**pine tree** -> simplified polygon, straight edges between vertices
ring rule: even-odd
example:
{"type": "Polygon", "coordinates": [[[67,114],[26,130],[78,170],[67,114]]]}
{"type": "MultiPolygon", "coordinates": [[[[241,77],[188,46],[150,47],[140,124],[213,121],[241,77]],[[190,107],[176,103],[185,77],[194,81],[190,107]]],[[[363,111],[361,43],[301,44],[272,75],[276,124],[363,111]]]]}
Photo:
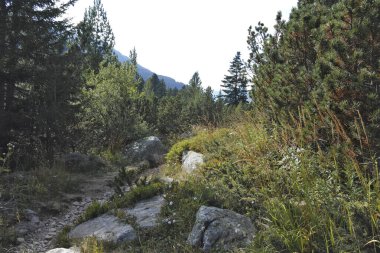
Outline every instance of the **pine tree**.
{"type": "MultiPolygon", "coordinates": [[[[380,51],[380,34],[376,31],[380,30],[379,14],[380,2],[371,0],[355,1],[331,0],[318,1],[312,0],[303,0],[298,2],[298,7],[292,11],[288,22],[281,21],[281,15],[277,15],[277,22],[274,35],[267,35],[265,30],[260,26],[250,30],[248,41],[251,48],[250,67],[254,75],[252,80],[253,86],[253,98],[256,108],[269,113],[271,119],[290,120],[289,114],[296,118],[300,109],[307,110],[310,117],[321,117],[324,112],[335,121],[340,121],[342,130],[350,139],[362,144],[371,141],[377,144],[380,134],[380,92],[379,87],[380,83],[378,74],[380,51]],[[366,140],[361,140],[357,122],[362,122],[368,128],[366,140]]],[[[326,131],[323,135],[320,139],[329,139],[330,135],[326,131]]]]}
{"type": "Polygon", "coordinates": [[[115,62],[116,60],[113,51],[115,40],[114,36],[101,0],[94,0],[93,6],[90,6],[85,12],[83,20],[77,25],[77,36],[79,46],[81,51],[84,55],[85,64],[89,67],[96,72],[99,70],[99,66],[102,61],[115,62]]]}
{"type": "Polygon", "coordinates": [[[241,59],[240,52],[237,52],[230,66],[229,71],[230,75],[226,75],[223,81],[224,85],[220,85],[225,89],[222,89],[224,93],[225,102],[230,105],[236,105],[240,103],[247,103],[248,99],[247,92],[247,85],[248,81],[246,75],[246,70],[243,62],[241,59]]]}
{"type": "Polygon", "coordinates": [[[0,18],[1,22],[0,41],[0,134],[0,149],[5,146],[7,142],[16,142],[19,153],[18,162],[29,161],[41,158],[26,151],[36,147],[51,160],[53,156],[55,147],[65,146],[65,138],[73,120],[68,119],[75,119],[75,111],[74,107],[79,90],[77,79],[71,75],[77,73],[70,63],[73,58],[68,49],[68,42],[71,35],[71,30],[67,21],[61,17],[68,7],[76,1],[61,2],[49,0],[23,1],[18,0],[8,1],[1,0],[0,5],[0,18]]]}
{"type": "Polygon", "coordinates": [[[166,86],[164,81],[159,79],[160,78],[156,75],[158,74],[154,74],[146,81],[145,85],[144,90],[147,96],[150,97],[154,96],[158,98],[162,98],[166,93],[166,86]]]}
{"type": "Polygon", "coordinates": [[[189,87],[190,85],[191,89],[202,89],[202,82],[201,80],[198,72],[195,72],[189,82],[189,87]]]}
{"type": "Polygon", "coordinates": [[[131,49],[129,55],[130,62],[129,60],[130,67],[134,68],[136,78],[137,84],[138,82],[137,88],[139,93],[141,93],[143,91],[144,85],[144,81],[142,77],[138,72],[137,54],[137,52],[135,48],[131,49]]]}

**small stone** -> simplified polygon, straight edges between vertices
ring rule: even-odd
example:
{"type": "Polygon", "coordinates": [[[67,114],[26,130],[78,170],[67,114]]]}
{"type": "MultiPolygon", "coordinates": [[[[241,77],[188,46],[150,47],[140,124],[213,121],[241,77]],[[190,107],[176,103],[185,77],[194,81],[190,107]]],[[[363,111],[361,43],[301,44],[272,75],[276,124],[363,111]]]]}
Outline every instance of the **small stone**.
{"type": "Polygon", "coordinates": [[[20,244],[25,242],[25,239],[23,238],[17,238],[17,242],[20,244]]]}

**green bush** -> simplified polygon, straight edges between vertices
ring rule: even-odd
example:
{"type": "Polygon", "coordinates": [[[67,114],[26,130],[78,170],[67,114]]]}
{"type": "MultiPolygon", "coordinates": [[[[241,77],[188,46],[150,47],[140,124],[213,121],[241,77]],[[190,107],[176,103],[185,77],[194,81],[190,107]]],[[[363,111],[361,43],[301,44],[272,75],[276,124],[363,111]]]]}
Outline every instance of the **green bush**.
{"type": "Polygon", "coordinates": [[[110,209],[110,205],[108,202],[104,203],[103,204],[97,201],[94,201],[88,206],[84,212],[77,221],[76,223],[79,224],[91,219],[95,218],[109,211],[110,209]]]}
{"type": "Polygon", "coordinates": [[[55,246],[59,248],[70,248],[71,246],[71,240],[70,240],[68,235],[71,229],[71,227],[69,226],[65,226],[57,235],[55,241],[55,246]]]}
{"type": "Polygon", "coordinates": [[[163,183],[157,181],[153,181],[146,185],[139,185],[136,187],[127,192],[122,196],[115,197],[112,204],[117,208],[125,208],[130,206],[136,203],[141,200],[150,198],[158,195],[163,193],[165,186],[163,183]]]}

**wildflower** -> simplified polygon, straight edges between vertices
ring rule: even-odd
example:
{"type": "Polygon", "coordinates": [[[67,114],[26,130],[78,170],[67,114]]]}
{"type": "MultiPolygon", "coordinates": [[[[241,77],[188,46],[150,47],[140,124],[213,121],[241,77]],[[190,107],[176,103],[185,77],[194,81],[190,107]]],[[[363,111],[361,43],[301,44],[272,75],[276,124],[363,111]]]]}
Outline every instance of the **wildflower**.
{"type": "Polygon", "coordinates": [[[170,201],[169,204],[169,206],[173,205],[173,201],[170,201]]]}

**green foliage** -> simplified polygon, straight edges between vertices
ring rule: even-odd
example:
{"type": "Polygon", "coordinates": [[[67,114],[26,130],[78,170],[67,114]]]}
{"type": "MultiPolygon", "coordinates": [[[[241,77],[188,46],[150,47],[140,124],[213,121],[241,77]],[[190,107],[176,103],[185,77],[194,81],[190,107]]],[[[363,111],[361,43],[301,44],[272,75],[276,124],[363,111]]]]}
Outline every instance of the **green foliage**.
{"type": "Polygon", "coordinates": [[[110,25],[101,0],[94,0],[93,5],[86,9],[83,20],[77,25],[77,43],[83,56],[82,60],[87,68],[91,69],[97,73],[102,62],[116,62],[113,51],[115,42],[115,38],[110,25]]]}
{"type": "Polygon", "coordinates": [[[224,95],[223,94],[224,100],[228,105],[237,105],[240,103],[247,103],[248,99],[247,92],[247,84],[248,82],[246,70],[243,62],[241,59],[240,52],[237,52],[230,66],[229,71],[230,75],[226,75],[223,81],[223,86],[222,84],[224,95]]]}
{"type": "Polygon", "coordinates": [[[150,198],[158,195],[162,193],[165,187],[166,186],[162,183],[157,181],[153,181],[145,185],[146,184],[139,185],[133,188],[132,189],[121,196],[117,196],[114,198],[113,203],[117,208],[123,208],[128,207],[136,203],[141,200],[150,198]]]}
{"type": "Polygon", "coordinates": [[[229,130],[227,129],[221,128],[214,131],[210,131],[206,130],[201,131],[195,136],[191,138],[180,141],[173,145],[166,156],[166,160],[168,164],[176,163],[180,163],[183,152],[189,150],[196,151],[202,153],[210,149],[215,151],[218,149],[219,141],[229,135],[229,130]]]}
{"type": "MultiPolygon", "coordinates": [[[[280,125],[268,124],[260,120],[257,113],[252,120],[247,113],[246,120],[235,124],[230,128],[214,134],[200,133],[201,138],[197,136],[174,145],[168,156],[168,162],[178,162],[181,152],[190,147],[200,150],[208,159],[194,182],[204,197],[204,203],[234,210],[253,218],[259,231],[250,249],[255,252],[278,251],[301,252],[325,251],[334,252],[369,249],[376,249],[380,224],[379,214],[380,183],[378,173],[372,174],[364,173],[368,167],[361,165],[352,155],[352,144],[339,142],[323,149],[314,149],[318,140],[306,142],[302,133],[306,122],[296,127],[287,126],[285,122],[280,125]],[[202,186],[210,188],[211,196],[202,186]]],[[[173,200],[173,206],[177,202],[182,203],[174,208],[180,213],[189,214],[188,218],[180,218],[190,222],[186,225],[191,227],[191,215],[184,210],[192,206],[181,193],[175,192],[179,199],[173,200]]],[[[373,166],[374,160],[369,160],[368,166],[373,166]]],[[[181,185],[181,191],[186,191],[186,186],[181,185]]],[[[188,196],[197,196],[192,191],[188,196]]],[[[180,225],[179,229],[185,229],[180,225]]]]}
{"type": "Polygon", "coordinates": [[[123,193],[122,188],[125,184],[129,187],[132,187],[134,183],[135,183],[142,171],[142,168],[138,167],[139,168],[129,167],[123,167],[125,168],[120,168],[117,176],[115,177],[113,186],[115,191],[116,196],[117,195],[122,195],[123,193]]]}
{"type": "Polygon", "coordinates": [[[137,90],[136,73],[134,68],[127,64],[117,65],[119,64],[109,64],[111,65],[101,67],[98,74],[91,72],[86,76],[87,84],[93,88],[83,91],[87,102],[85,105],[84,119],[82,123],[83,131],[87,131],[92,133],[87,140],[89,146],[94,147],[96,143],[100,147],[106,147],[113,152],[120,150],[123,145],[144,135],[147,131],[147,127],[138,114],[136,106],[136,101],[138,97],[137,90]]]}
{"type": "MultiPolygon", "coordinates": [[[[250,61],[250,69],[254,76],[252,80],[253,84],[252,94],[255,105],[260,111],[267,112],[273,120],[289,120],[291,116],[298,117],[300,108],[311,114],[313,118],[318,118],[320,113],[327,112],[336,116],[335,121],[341,122],[341,128],[351,140],[360,145],[378,145],[379,130],[379,76],[375,74],[379,68],[379,61],[375,60],[380,57],[379,34],[375,31],[379,29],[378,1],[301,1],[297,8],[293,9],[288,22],[282,21],[280,12],[276,19],[275,33],[271,36],[262,23],[249,31],[248,43],[251,50],[250,61]],[[368,133],[357,133],[363,130],[361,124],[366,126],[368,133]]],[[[323,133],[322,139],[330,141],[328,133],[323,133]]]]}
{"type": "Polygon", "coordinates": [[[56,239],[55,245],[56,247],[61,248],[70,248],[71,246],[71,241],[69,237],[69,233],[71,229],[71,227],[69,226],[65,226],[57,235],[55,241],[56,239]]]}
{"type": "Polygon", "coordinates": [[[145,96],[146,96],[151,99],[154,99],[155,97],[159,99],[166,95],[166,86],[164,81],[159,79],[157,75],[158,74],[153,74],[145,83],[144,90],[145,96]]]}
{"type": "Polygon", "coordinates": [[[68,21],[62,17],[67,8],[75,2],[71,0],[58,3],[48,0],[40,0],[31,2],[1,1],[0,6],[1,13],[0,18],[1,27],[0,40],[0,72],[1,77],[0,88],[0,153],[6,152],[6,143],[16,143],[15,152],[23,156],[20,162],[17,158],[11,166],[25,169],[36,168],[41,160],[47,160],[52,163],[55,153],[67,147],[70,143],[67,139],[77,122],[78,105],[80,86],[80,74],[73,64],[77,56],[68,44],[72,36],[68,21]],[[41,153],[42,157],[35,155],[41,153]],[[30,152],[24,152],[24,148],[30,152]]]}
{"type": "Polygon", "coordinates": [[[97,217],[109,211],[110,209],[110,204],[107,202],[103,203],[97,202],[99,201],[95,201],[90,204],[78,219],[76,222],[78,224],[82,223],[89,220],[97,217]]]}
{"type": "Polygon", "coordinates": [[[85,238],[85,240],[81,243],[80,248],[81,253],[105,253],[103,243],[99,241],[94,237],[87,237],[89,238],[85,238]]]}

